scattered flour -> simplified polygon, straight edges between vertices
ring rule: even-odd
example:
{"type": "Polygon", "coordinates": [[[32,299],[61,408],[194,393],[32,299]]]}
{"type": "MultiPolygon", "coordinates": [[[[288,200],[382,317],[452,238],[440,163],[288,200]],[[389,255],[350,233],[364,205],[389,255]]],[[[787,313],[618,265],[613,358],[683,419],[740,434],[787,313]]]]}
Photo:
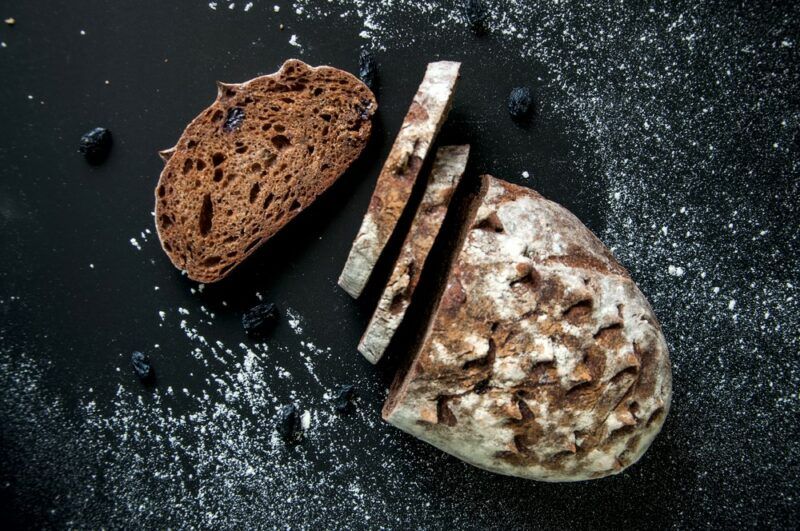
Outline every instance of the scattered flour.
{"type": "MultiPolygon", "coordinates": [[[[595,194],[608,213],[599,234],[631,272],[653,304],[670,344],[675,380],[675,400],[664,430],[641,463],[619,478],[560,488],[489,476],[383,425],[375,404],[361,404],[349,419],[334,414],[330,402],[339,384],[354,383],[360,391],[380,395],[385,385],[375,375],[336,382],[329,369],[354,353],[334,352],[307,334],[300,313],[288,307],[284,314],[295,342],[227,344],[215,335],[214,314],[200,305],[149,314],[160,327],[179,338],[169,348],[158,349],[157,371],[168,355],[193,364],[197,382],[176,392],[167,382],[148,390],[132,377],[123,354],[104,369],[118,381],[111,401],[99,401],[90,387],[78,405],[66,403],[51,384],[52,362],[13,339],[10,330],[0,321],[0,414],[4,440],[13,441],[0,461],[26,478],[47,478],[51,518],[62,527],[170,527],[193,528],[275,527],[524,527],[540,521],[556,527],[591,527],[596,515],[584,507],[614,506],[618,520],[636,528],[666,522],[677,528],[704,524],[784,527],[797,517],[797,419],[800,415],[798,230],[778,217],[797,220],[800,176],[797,141],[800,113],[794,103],[800,84],[794,53],[798,10],[745,4],[733,11],[690,2],[659,3],[643,13],[623,2],[582,4],[512,0],[489,3],[489,34],[509,52],[545,66],[550,75],[542,89],[555,113],[580,124],[567,134],[586,136],[591,152],[572,161],[577,174],[601,161],[595,194]],[[306,441],[287,448],[273,430],[275,411],[290,401],[301,407],[306,441]],[[496,508],[486,492],[504,501],[496,508]]],[[[465,14],[450,2],[419,0],[294,1],[287,15],[358,26],[351,30],[377,51],[415,47],[410,25],[424,23],[431,33],[467,33],[465,14]]],[[[249,2],[241,9],[253,16],[273,3],[249,2]]],[[[19,297],[4,297],[0,309],[12,311],[19,297]]]]}

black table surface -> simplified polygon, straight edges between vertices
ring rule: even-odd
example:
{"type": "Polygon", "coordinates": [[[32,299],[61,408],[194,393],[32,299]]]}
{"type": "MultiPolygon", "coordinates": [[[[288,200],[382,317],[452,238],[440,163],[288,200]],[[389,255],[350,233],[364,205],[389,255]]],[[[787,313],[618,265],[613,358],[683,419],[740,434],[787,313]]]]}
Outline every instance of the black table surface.
{"type": "Polygon", "coordinates": [[[330,2],[78,1],[6,0],[1,7],[0,43],[0,516],[5,525],[32,527],[406,527],[453,528],[797,526],[798,519],[800,344],[798,292],[798,183],[800,175],[798,32],[800,10],[785,3],[613,2],[589,5],[489,1],[489,33],[478,37],[468,29],[458,2],[330,2]],[[573,484],[548,484],[498,476],[471,467],[381,422],[380,409],[402,348],[395,348],[389,360],[373,368],[355,350],[391,261],[385,260],[363,298],[353,301],[335,284],[382,164],[428,61],[450,58],[464,63],[457,97],[438,143],[470,142],[472,148],[467,187],[485,172],[531,187],[572,210],[616,253],[650,300],[668,338],[674,370],[674,402],[662,432],[640,462],[616,477],[573,484]],[[379,65],[378,110],[370,143],[357,163],[321,198],[223,282],[202,287],[173,269],[153,234],[153,190],[162,165],[155,152],[173,145],[186,123],[213,100],[216,80],[235,82],[272,72],[288,57],[355,71],[361,46],[373,47],[379,65]],[[241,329],[241,313],[261,299],[277,303],[282,319],[267,341],[251,341],[241,329]],[[303,442],[287,447],[274,434],[276,410],[291,401],[311,416],[303,442]],[[103,165],[89,166],[76,151],[79,136],[95,126],[110,127],[115,138],[112,153],[103,165]],[[514,124],[505,110],[505,97],[519,84],[532,87],[536,111],[529,124],[514,124]],[[134,376],[128,359],[134,349],[148,353],[157,371],[155,386],[143,386],[134,376]],[[333,411],[331,398],[344,383],[356,385],[355,411],[343,416],[333,411]]]}

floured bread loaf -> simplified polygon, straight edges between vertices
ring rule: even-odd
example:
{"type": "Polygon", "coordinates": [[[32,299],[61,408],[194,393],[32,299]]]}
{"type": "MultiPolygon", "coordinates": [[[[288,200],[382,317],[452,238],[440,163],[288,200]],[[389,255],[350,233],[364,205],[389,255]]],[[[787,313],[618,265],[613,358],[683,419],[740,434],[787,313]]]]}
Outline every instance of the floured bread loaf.
{"type": "Polygon", "coordinates": [[[424,340],[405,374],[399,374],[382,413],[388,422],[474,465],[494,472],[546,481],[575,481],[616,474],[639,459],[659,431],[669,410],[671,395],[671,370],[665,339],[649,304],[627,273],[598,239],[570,212],[533,191],[484,175],[482,191],[471,212],[424,340]]]}
{"type": "Polygon", "coordinates": [[[175,266],[186,271],[189,277],[199,282],[211,282],[221,279],[330,187],[358,156],[366,144],[371,132],[371,117],[377,108],[373,94],[363,83],[349,73],[326,66],[313,68],[298,60],[287,60],[278,72],[239,84],[219,84],[217,100],[188,125],[175,147],[161,153],[166,162],[156,189],[156,226],[164,249],[175,266]]]}

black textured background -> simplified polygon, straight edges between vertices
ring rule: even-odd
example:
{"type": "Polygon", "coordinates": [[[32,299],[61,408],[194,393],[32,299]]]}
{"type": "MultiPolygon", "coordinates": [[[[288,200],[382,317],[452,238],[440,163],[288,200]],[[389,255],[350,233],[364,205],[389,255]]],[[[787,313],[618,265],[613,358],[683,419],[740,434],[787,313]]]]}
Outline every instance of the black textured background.
{"type": "MultiPolygon", "coordinates": [[[[376,299],[375,287],[356,303],[335,285],[384,158],[427,63],[438,58],[463,60],[461,84],[440,142],[471,142],[470,179],[486,171],[519,183],[521,169],[537,176],[537,190],[568,207],[598,234],[608,227],[603,161],[582,133],[582,125],[548,109],[547,69],[532,59],[518,57],[490,35],[478,40],[463,27],[431,29],[421,20],[398,20],[414,45],[379,52],[379,109],[372,140],[361,158],[325,196],[222,283],[207,287],[199,299],[151,239],[140,253],[127,241],[152,225],[153,189],[162,165],[155,152],[173,144],[186,124],[215,97],[214,80],[237,82],[276,70],[284,59],[296,56],[312,64],[327,64],[356,71],[360,26],[346,19],[318,23],[295,15],[283,1],[280,16],[263,4],[249,11],[208,8],[206,2],[55,2],[3,1],[0,17],[15,16],[16,26],[0,25],[0,79],[0,337],[6,382],[13,380],[16,355],[47,361],[43,395],[60,397],[64,410],[78,421],[83,413],[77,406],[90,388],[99,407],[109,404],[119,385],[147,395],[128,372],[127,353],[160,344],[153,357],[161,387],[203,389],[202,370],[187,352],[183,333],[158,324],[157,310],[204,305],[216,313],[214,336],[233,346],[244,340],[239,313],[255,302],[254,292],[302,314],[306,331],[335,354],[317,370],[331,383],[361,382],[359,409],[377,419],[390,369],[368,365],[354,349],[376,299]],[[113,130],[115,146],[106,164],[90,168],[76,152],[79,135],[98,124],[113,130]],[[515,127],[504,110],[504,100],[511,86],[531,84],[538,108],[531,127],[515,127]],[[303,54],[287,42],[292,33],[299,36],[303,54]]],[[[384,500],[369,520],[336,495],[317,498],[300,488],[296,499],[266,510],[257,494],[242,496],[241,509],[254,526],[397,527],[549,527],[610,525],[628,527],[796,526],[798,520],[796,366],[798,331],[783,331],[761,342],[761,353],[787,372],[757,373],[761,383],[777,385],[740,402],[722,379],[719,402],[696,403],[691,397],[710,394],[704,376],[693,368],[693,357],[726,354],[740,332],[735,325],[721,326],[699,353],[683,332],[704,326],[702,314],[692,322],[671,320],[671,307],[694,297],[692,284],[653,303],[664,324],[676,367],[674,405],[663,432],[639,464],[617,477],[581,484],[551,485],[495,476],[471,468],[381,424],[351,428],[341,442],[356,464],[336,474],[310,456],[312,474],[329,474],[329,488],[345,490],[359,470],[380,469],[387,460],[406,463],[387,472],[404,476],[373,482],[372,497],[384,500]],[[782,412],[771,398],[776,394],[794,395],[782,412]],[[779,429],[757,423],[763,416],[783,421],[779,429]]],[[[68,435],[59,443],[38,424],[26,424],[10,388],[0,389],[0,520],[19,526],[61,525],[128,527],[197,526],[204,521],[177,515],[202,514],[205,506],[125,508],[109,493],[102,455],[88,455],[68,435]]],[[[692,199],[698,207],[713,208],[720,193],[738,194],[743,188],[763,188],[764,201],[754,205],[784,219],[775,244],[780,256],[753,248],[734,258],[744,283],[761,274],[797,282],[795,246],[787,242],[797,228],[796,211],[780,205],[796,204],[796,173],[749,158],[731,154],[746,180],[708,180],[715,192],[700,190],[692,199]]],[[[737,22],[755,42],[785,16],[784,9],[773,5],[737,22]]],[[[798,90],[795,47],[791,56],[752,75],[767,80],[781,68],[798,90]]],[[[753,359],[732,355],[720,370],[734,378],[751,370],[753,359]]],[[[627,261],[648,296],[668,290],[647,279],[647,267],[627,261]]],[[[290,343],[294,335],[284,323],[275,330],[274,343],[290,343]]],[[[751,139],[747,124],[732,124],[741,142],[751,139]]],[[[278,395],[297,383],[271,379],[278,395]]],[[[667,104],[695,105],[692,92],[667,104]]],[[[290,370],[303,365],[289,355],[281,362],[290,370]]],[[[798,116],[797,91],[786,114],[798,116]]],[[[236,526],[247,520],[240,513],[226,524],[236,526]]],[[[721,251],[709,242],[708,257],[721,251]]],[[[627,8],[646,12],[645,2],[627,8]]],[[[706,75],[699,61],[695,75],[706,75]]],[[[184,407],[176,395],[173,408],[184,407]]]]}

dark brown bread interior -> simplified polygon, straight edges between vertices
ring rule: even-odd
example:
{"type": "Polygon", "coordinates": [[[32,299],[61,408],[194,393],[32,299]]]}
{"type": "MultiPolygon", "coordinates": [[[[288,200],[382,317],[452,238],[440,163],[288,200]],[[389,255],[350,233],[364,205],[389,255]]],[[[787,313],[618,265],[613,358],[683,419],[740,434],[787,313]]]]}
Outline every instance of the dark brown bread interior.
{"type": "Polygon", "coordinates": [[[361,81],[346,72],[326,66],[313,68],[298,60],[288,60],[276,73],[236,85],[220,84],[217,99],[188,125],[175,147],[161,153],[166,163],[156,189],[156,227],[164,249],[175,266],[186,271],[189,277],[200,282],[213,282],[221,279],[311,203],[334,182],[360,154],[371,133],[371,118],[377,107],[374,95],[361,81]]]}

